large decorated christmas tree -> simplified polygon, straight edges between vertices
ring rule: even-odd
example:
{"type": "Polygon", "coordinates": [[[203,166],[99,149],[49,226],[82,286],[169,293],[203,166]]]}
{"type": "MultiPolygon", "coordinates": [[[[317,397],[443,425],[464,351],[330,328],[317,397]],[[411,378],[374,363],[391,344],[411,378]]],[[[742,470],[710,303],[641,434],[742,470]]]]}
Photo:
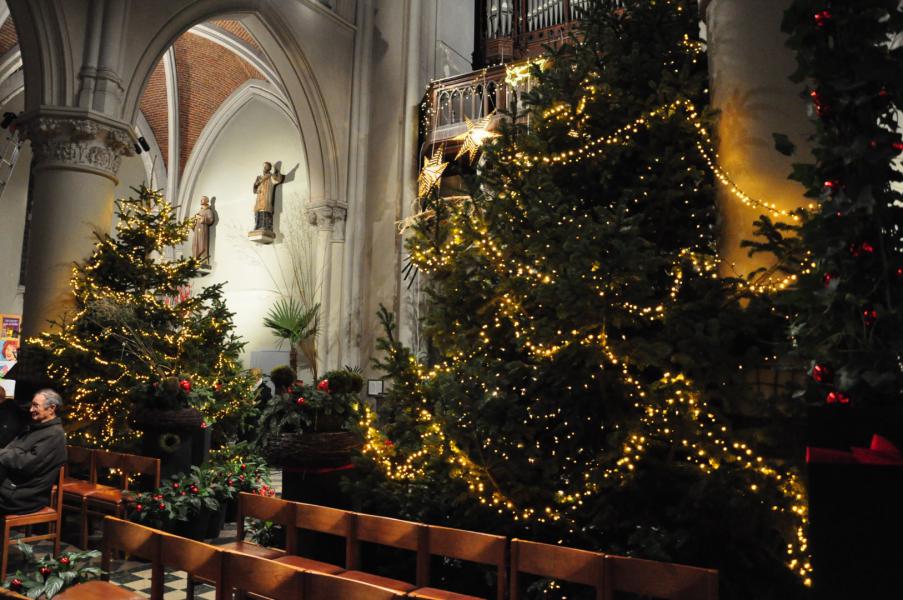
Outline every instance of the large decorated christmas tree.
{"type": "Polygon", "coordinates": [[[706,65],[695,0],[648,1],[592,2],[579,44],[554,51],[542,65],[534,65],[530,90],[522,98],[527,114],[485,147],[469,200],[424,195],[422,215],[407,244],[428,295],[425,319],[434,354],[423,362],[394,339],[392,316],[384,312],[386,368],[395,384],[377,412],[365,410],[366,456],[374,474],[362,484],[369,507],[410,517],[619,553],[692,563],[722,569],[724,598],[793,597],[811,577],[805,538],[806,511],[803,487],[791,470],[762,456],[733,431],[723,413],[731,400],[724,392],[753,336],[758,311],[743,311],[738,301],[750,288],[717,276],[715,182],[718,174],[708,133],[706,65]]]}
{"type": "Polygon", "coordinates": [[[74,268],[72,282],[75,310],[48,332],[28,342],[38,351],[35,358],[46,363],[48,376],[68,399],[67,416],[70,439],[103,447],[114,446],[137,435],[128,426],[136,387],[174,377],[206,392],[199,407],[210,422],[224,418],[240,406],[245,384],[238,359],[243,344],[233,332],[232,315],[224,303],[221,283],[193,291],[190,281],[199,275],[200,263],[193,258],[173,258],[174,249],[186,241],[193,225],[190,220],[178,221],[173,207],[156,191],[141,187],[137,197],[117,201],[117,233],[100,237],[90,258],[74,268]]]}

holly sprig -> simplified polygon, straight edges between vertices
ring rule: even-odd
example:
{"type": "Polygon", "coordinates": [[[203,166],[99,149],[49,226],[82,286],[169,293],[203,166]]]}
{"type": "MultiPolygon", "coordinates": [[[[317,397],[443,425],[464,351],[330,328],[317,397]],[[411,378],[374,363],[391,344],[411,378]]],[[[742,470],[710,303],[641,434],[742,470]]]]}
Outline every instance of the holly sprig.
{"type": "Polygon", "coordinates": [[[94,560],[100,557],[101,553],[96,550],[74,552],[68,551],[54,557],[48,553],[39,559],[30,545],[19,542],[18,549],[25,557],[27,566],[25,570],[18,570],[3,582],[2,587],[21,593],[32,599],[45,598],[49,600],[70,586],[98,578],[104,573],[99,567],[89,564],[94,560]]]}

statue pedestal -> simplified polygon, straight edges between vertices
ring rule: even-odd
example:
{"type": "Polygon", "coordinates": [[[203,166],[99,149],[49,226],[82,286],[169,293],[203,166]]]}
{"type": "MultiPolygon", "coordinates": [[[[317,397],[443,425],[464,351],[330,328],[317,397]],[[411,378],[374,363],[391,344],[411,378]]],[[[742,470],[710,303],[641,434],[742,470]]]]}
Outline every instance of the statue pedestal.
{"type": "Polygon", "coordinates": [[[268,230],[264,230],[258,229],[248,233],[248,239],[254,242],[264,244],[271,244],[275,240],[276,234],[272,231],[268,230]]]}

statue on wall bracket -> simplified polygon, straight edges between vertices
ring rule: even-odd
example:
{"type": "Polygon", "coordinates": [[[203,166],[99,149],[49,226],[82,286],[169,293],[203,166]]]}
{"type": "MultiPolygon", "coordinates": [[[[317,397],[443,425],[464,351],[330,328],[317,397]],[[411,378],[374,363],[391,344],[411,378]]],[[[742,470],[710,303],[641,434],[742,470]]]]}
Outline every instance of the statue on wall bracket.
{"type": "Polygon", "coordinates": [[[209,272],[211,263],[210,242],[210,235],[212,227],[215,222],[215,214],[210,205],[210,199],[206,196],[202,196],[200,200],[200,208],[198,212],[194,217],[192,251],[194,256],[201,264],[201,272],[209,272]]]}
{"type": "Polygon", "coordinates": [[[255,217],[255,229],[247,234],[250,240],[260,243],[268,244],[273,242],[276,235],[273,229],[273,221],[276,186],[282,184],[286,175],[279,173],[278,167],[274,170],[271,162],[263,162],[263,174],[257,176],[253,185],[253,190],[256,196],[254,209],[255,217]]]}

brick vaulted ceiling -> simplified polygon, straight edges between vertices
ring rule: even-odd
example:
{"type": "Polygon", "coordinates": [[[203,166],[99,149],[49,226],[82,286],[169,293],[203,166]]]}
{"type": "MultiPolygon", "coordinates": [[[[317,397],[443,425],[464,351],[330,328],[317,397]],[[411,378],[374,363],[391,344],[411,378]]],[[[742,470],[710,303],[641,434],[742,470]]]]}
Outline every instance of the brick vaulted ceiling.
{"type": "MultiPolygon", "coordinates": [[[[204,127],[225,99],[244,83],[250,79],[264,80],[265,76],[230,50],[219,44],[189,31],[176,40],[173,46],[178,97],[179,173],[183,170],[193,148],[204,127]]],[[[167,84],[162,58],[150,77],[142,97],[140,107],[151,128],[160,148],[164,161],[168,162],[169,141],[167,91],[167,84]]],[[[216,20],[211,24],[241,40],[255,49],[259,48],[248,32],[237,20],[216,20]]]]}

